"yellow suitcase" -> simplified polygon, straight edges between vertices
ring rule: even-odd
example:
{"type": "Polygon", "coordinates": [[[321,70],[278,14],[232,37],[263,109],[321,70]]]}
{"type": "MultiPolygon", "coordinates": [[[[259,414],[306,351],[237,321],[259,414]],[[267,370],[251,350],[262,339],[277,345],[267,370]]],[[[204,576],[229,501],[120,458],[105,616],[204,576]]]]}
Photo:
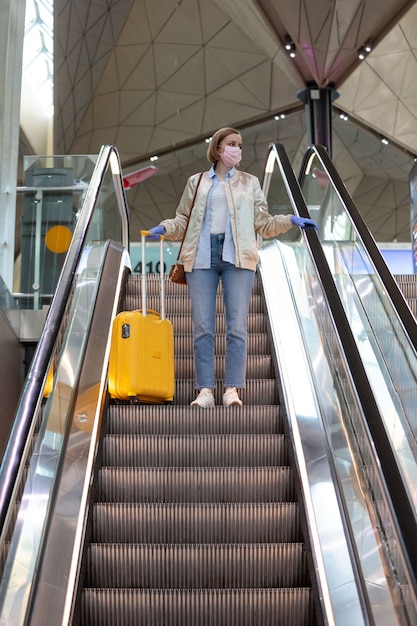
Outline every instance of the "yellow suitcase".
{"type": "Polygon", "coordinates": [[[146,308],[146,283],[145,236],[149,231],[141,231],[142,237],[142,310],[124,311],[116,316],[113,322],[109,364],[108,387],[110,395],[114,399],[133,402],[158,403],[173,402],[175,383],[174,372],[174,337],[172,324],[165,316],[163,245],[162,238],[160,243],[161,259],[160,265],[161,287],[161,313],[146,308]]]}

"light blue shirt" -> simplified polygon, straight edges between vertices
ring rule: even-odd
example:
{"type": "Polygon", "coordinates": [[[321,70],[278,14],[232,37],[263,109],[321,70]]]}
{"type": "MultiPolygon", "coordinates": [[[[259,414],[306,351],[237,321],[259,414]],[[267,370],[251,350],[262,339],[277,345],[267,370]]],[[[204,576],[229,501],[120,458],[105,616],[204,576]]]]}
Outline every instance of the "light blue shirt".
{"type": "MultiPolygon", "coordinates": [[[[210,269],[211,265],[211,254],[210,231],[211,199],[212,193],[219,181],[213,165],[209,172],[209,176],[212,180],[212,185],[207,195],[206,208],[201,231],[194,265],[192,269],[210,269]]],[[[228,206],[225,237],[222,258],[225,261],[235,265],[236,261],[235,249],[233,241],[230,219],[230,212],[228,206]]],[[[228,182],[235,172],[234,167],[226,173],[225,181],[228,182]]]]}

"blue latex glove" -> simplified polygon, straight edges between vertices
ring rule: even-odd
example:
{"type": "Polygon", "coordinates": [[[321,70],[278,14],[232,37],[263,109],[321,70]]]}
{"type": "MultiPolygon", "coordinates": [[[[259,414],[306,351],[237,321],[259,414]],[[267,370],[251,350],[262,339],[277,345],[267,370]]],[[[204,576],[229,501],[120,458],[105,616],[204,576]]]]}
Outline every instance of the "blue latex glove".
{"type": "Polygon", "coordinates": [[[304,218],[292,215],[291,217],[291,221],[293,225],[298,226],[303,229],[308,228],[314,228],[318,231],[318,226],[316,222],[313,220],[308,218],[304,218]]]}
{"type": "Polygon", "coordinates": [[[146,237],[146,240],[151,241],[158,241],[160,240],[160,236],[164,234],[165,233],[165,229],[163,226],[159,225],[150,229],[150,235],[146,237]]]}

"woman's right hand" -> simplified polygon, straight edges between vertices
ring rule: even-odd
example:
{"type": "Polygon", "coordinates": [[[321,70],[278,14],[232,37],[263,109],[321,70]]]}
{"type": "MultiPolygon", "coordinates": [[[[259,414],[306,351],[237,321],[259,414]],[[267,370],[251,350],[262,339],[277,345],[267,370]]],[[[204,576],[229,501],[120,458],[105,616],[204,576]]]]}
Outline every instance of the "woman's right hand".
{"type": "Polygon", "coordinates": [[[146,240],[151,241],[158,241],[160,240],[160,236],[164,234],[165,233],[165,229],[163,226],[159,225],[155,227],[154,227],[149,230],[149,234],[146,238],[146,240]]]}

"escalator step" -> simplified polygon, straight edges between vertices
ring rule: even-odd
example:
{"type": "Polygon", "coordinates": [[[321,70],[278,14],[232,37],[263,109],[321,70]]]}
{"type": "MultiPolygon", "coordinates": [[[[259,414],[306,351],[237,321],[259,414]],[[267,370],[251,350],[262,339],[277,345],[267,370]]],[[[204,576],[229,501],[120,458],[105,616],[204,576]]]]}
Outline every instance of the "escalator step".
{"type": "Polygon", "coordinates": [[[94,626],[147,626],[151,624],[163,626],[279,626],[311,626],[315,625],[313,596],[311,588],[288,588],[284,589],[242,590],[142,590],[120,589],[85,589],[82,605],[82,623],[94,626]]]}
{"type": "Polygon", "coordinates": [[[308,584],[306,557],[303,543],[284,544],[238,545],[192,545],[92,544],[87,564],[86,583],[88,587],[159,589],[201,589],[224,588],[228,589],[286,587],[302,587],[308,584]]]}
{"type": "Polygon", "coordinates": [[[241,407],[233,406],[228,408],[218,407],[213,411],[197,407],[187,407],[172,405],[159,406],[155,405],[113,405],[109,407],[107,426],[107,434],[226,434],[230,433],[243,434],[281,433],[283,428],[282,419],[277,406],[256,406],[246,405],[241,407]]]}
{"type": "MultiPolygon", "coordinates": [[[[176,334],[192,334],[192,322],[191,317],[180,313],[171,313],[169,317],[176,334]]],[[[253,313],[248,315],[248,331],[250,334],[255,333],[267,333],[267,324],[265,316],[253,313]]],[[[225,334],[226,320],[224,312],[216,314],[216,334],[225,334]]]]}
{"type": "Polygon", "coordinates": [[[102,502],[147,503],[213,503],[217,502],[242,503],[295,502],[295,494],[292,468],[283,466],[274,468],[142,468],[132,467],[128,468],[104,467],[99,472],[97,499],[102,502]]]}
{"type": "Polygon", "coordinates": [[[148,466],[155,467],[193,467],[197,466],[214,467],[251,467],[285,465],[289,463],[284,435],[267,435],[176,435],[110,435],[105,437],[103,443],[103,465],[125,467],[137,466],[142,467],[148,466]]]}
{"type": "MultiPolygon", "coordinates": [[[[258,380],[250,379],[246,381],[246,388],[239,391],[239,395],[245,405],[251,405],[255,406],[264,405],[278,405],[278,395],[275,380],[258,380]]],[[[187,380],[175,380],[175,389],[174,404],[179,405],[189,405],[196,395],[194,380],[191,379],[187,380]]],[[[221,405],[223,390],[223,381],[216,381],[215,397],[217,406],[221,405]]]]}
{"type": "MultiPolygon", "coordinates": [[[[247,359],[247,368],[246,379],[272,379],[274,375],[274,371],[272,361],[272,357],[267,355],[249,355],[247,359]]],[[[194,356],[175,357],[175,375],[177,379],[191,379],[194,375],[194,356]]],[[[215,377],[224,380],[225,376],[225,356],[217,356],[215,359],[215,377]]]]}
{"type": "MultiPolygon", "coordinates": [[[[166,299],[166,303],[165,310],[168,320],[171,315],[181,314],[187,316],[191,316],[191,303],[189,298],[181,295],[173,295],[166,299]]],[[[137,294],[129,293],[125,296],[122,309],[126,310],[134,310],[141,309],[142,301],[140,290],[137,294]]],[[[261,296],[256,294],[251,296],[249,304],[249,314],[261,312],[263,302],[261,296]]],[[[160,311],[160,295],[159,294],[148,294],[147,299],[147,308],[160,311]]],[[[221,313],[224,311],[223,296],[217,296],[216,305],[216,312],[221,313]]]]}
{"type": "Polygon", "coordinates": [[[162,544],[245,543],[266,543],[297,542],[302,540],[298,503],[241,504],[222,503],[218,504],[176,504],[96,503],[93,512],[93,521],[95,530],[94,539],[95,543],[155,543],[162,544]]]}
{"type": "MultiPolygon", "coordinates": [[[[174,296],[185,298],[188,298],[188,290],[186,286],[180,287],[166,278],[164,288],[167,297],[174,296]]],[[[130,274],[126,287],[126,293],[131,294],[140,294],[141,290],[142,278],[140,274],[130,274]]],[[[160,277],[156,274],[147,274],[147,293],[159,295],[160,291],[160,277]]],[[[256,276],[253,284],[252,293],[258,295],[261,293],[261,283],[258,279],[258,276],[256,276]]],[[[222,284],[220,281],[217,291],[219,295],[223,293],[222,284]]]]}
{"type": "MultiPolygon", "coordinates": [[[[271,355],[271,350],[268,335],[265,333],[256,333],[248,335],[248,355],[271,355]]],[[[193,339],[191,334],[181,335],[175,334],[175,328],[174,330],[174,350],[176,355],[187,356],[193,356],[193,339]]],[[[225,355],[225,334],[217,334],[215,338],[215,354],[223,356],[225,355]]]]}

